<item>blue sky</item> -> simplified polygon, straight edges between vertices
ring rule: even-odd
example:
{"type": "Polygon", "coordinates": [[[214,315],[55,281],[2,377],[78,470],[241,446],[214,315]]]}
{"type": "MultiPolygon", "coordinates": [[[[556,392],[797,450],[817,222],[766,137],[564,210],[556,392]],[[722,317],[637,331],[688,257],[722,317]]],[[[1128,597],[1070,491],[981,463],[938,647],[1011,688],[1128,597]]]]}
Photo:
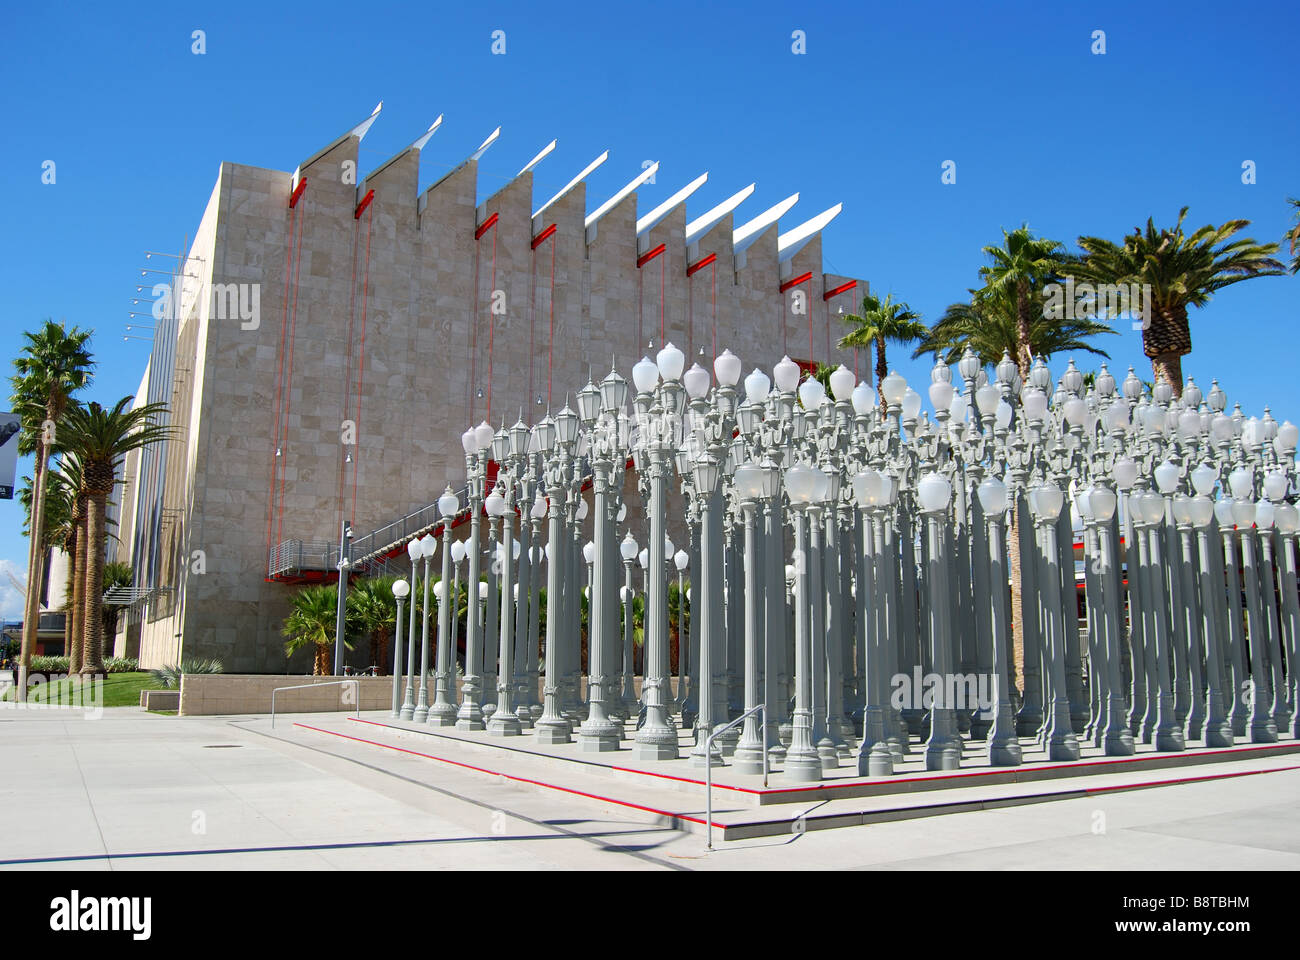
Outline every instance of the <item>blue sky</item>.
{"type": "MultiPolygon", "coordinates": [[[[1190,226],[1245,217],[1256,240],[1278,241],[1289,223],[1285,197],[1300,194],[1300,141],[1293,65],[1300,10],[1294,2],[1045,4],[1030,2],[861,4],[727,3],[446,5],[362,6],[324,1],[298,11],[235,2],[207,5],[11,6],[0,18],[0,112],[3,116],[0,351],[7,368],[21,334],[47,316],[96,330],[97,382],[88,396],[109,402],[136,389],[149,344],[121,339],[144,250],[176,250],[196,226],[223,159],[289,171],[384,100],[384,113],[361,146],[363,171],[410,143],[441,112],[446,121],[424,152],[421,177],[425,185],[465,157],[498,124],[503,135],[481,163],[480,197],[492,192],[553,137],[560,146],[537,170],[537,193],[548,195],[605,148],[612,156],[588,181],[593,203],[617,190],[649,160],[663,161],[656,183],[640,190],[646,209],[706,169],[711,176],[690,207],[699,212],[754,180],[759,188],[739,213],[751,215],[800,190],[799,220],[842,200],[845,210],[823,235],[827,270],[866,277],[878,293],[892,292],[932,319],[976,283],[982,248],[1019,223],[1071,245],[1080,233],[1118,238],[1150,216],[1167,225],[1188,204],[1190,226]],[[494,30],[505,30],[506,54],[490,53],[494,30]],[[945,160],[956,162],[957,183],[940,183],[945,160]],[[1106,54],[1092,54],[1094,30],[1105,30],[1106,54]],[[1255,162],[1256,183],[1242,184],[1242,162],[1255,162]],[[192,53],[194,30],[205,31],[206,53],[192,53]],[[40,180],[45,160],[56,162],[54,185],[40,180]],[[794,31],[804,31],[806,54],[792,53],[794,31]]],[[[1255,280],[1226,290],[1191,318],[1194,349],[1183,370],[1207,386],[1213,376],[1248,413],[1300,419],[1293,327],[1300,278],[1255,280]]],[[[17,502],[0,502],[0,569],[21,574],[27,562],[17,502]]],[[[1138,333],[1126,329],[1103,342],[1120,376],[1130,362],[1149,379],[1138,333]]],[[[892,363],[911,381],[924,377],[927,365],[895,350],[892,363]]],[[[14,616],[18,598],[0,577],[0,616],[14,616]]]]}

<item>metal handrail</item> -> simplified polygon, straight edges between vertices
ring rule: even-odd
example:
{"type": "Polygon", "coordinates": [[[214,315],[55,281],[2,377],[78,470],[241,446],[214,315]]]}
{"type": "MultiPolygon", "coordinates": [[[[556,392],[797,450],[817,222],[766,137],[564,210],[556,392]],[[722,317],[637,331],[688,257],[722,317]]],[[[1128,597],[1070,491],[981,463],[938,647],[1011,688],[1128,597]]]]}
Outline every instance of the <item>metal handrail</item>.
{"type": "Polygon", "coordinates": [[[271,725],[274,730],[275,723],[275,700],[277,692],[298,689],[316,688],[333,685],[354,684],[356,688],[355,716],[359,718],[360,694],[360,684],[358,679],[347,679],[345,680],[289,686],[274,688],[272,692],[271,719],[271,725]]]}
{"type": "Polygon", "coordinates": [[[712,757],[711,748],[715,738],[743,721],[756,712],[762,712],[763,747],[762,751],[763,767],[763,786],[768,787],[768,758],[766,734],[767,730],[765,704],[760,703],[711,733],[705,742],[706,772],[706,826],[707,850],[712,851],[712,757]]]}

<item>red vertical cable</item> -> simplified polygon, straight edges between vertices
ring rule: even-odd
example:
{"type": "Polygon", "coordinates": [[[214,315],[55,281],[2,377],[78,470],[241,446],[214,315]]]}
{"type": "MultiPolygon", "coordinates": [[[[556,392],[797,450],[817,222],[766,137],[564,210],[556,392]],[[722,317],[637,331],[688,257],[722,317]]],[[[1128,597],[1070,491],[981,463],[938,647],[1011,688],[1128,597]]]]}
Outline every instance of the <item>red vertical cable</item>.
{"type": "Polygon", "coordinates": [[[661,259],[661,333],[659,343],[661,350],[665,342],[665,316],[666,294],[666,270],[667,254],[666,250],[661,259]]]}
{"type": "MultiPolygon", "coordinates": [[[[359,223],[354,215],[353,257],[351,274],[349,318],[346,341],[345,372],[343,383],[341,432],[344,422],[350,419],[353,338],[356,310],[356,279],[357,271],[359,223]]],[[[338,500],[338,507],[335,528],[340,529],[346,512],[346,464],[347,454],[346,445],[340,443],[336,485],[338,500]]]]}
{"type": "Polygon", "coordinates": [[[476,413],[476,397],[474,393],[476,385],[477,341],[477,330],[479,318],[479,273],[480,251],[479,237],[475,237],[474,265],[474,310],[471,317],[472,343],[471,374],[469,382],[469,408],[471,412],[471,423],[476,413]]]}
{"type": "Polygon", "coordinates": [[[280,413],[283,396],[284,357],[286,335],[288,326],[289,282],[292,269],[294,236],[297,221],[296,206],[290,208],[290,227],[286,249],[286,260],[284,290],[282,298],[282,322],[280,343],[277,354],[277,367],[274,408],[274,424],[271,454],[271,466],[267,505],[266,544],[267,556],[269,561],[274,523],[274,507],[276,478],[278,470],[278,459],[276,453],[280,445],[280,413]]]}
{"type": "Polygon", "coordinates": [[[548,410],[551,404],[552,392],[553,366],[554,328],[554,288],[555,266],[555,252],[556,246],[553,239],[551,245],[552,255],[550,285],[549,319],[550,335],[550,341],[548,361],[548,389],[547,394],[548,410]]]}
{"type": "Polygon", "coordinates": [[[495,280],[496,276],[496,260],[497,232],[494,228],[493,236],[492,271],[491,277],[492,295],[492,303],[489,308],[489,364],[487,398],[487,418],[490,423],[491,416],[493,379],[494,370],[493,365],[493,350],[495,323],[495,315],[494,310],[496,286],[495,280]]]}
{"type": "Polygon", "coordinates": [[[717,354],[717,325],[716,302],[716,259],[712,265],[712,272],[711,283],[712,287],[711,298],[712,322],[712,345],[713,355],[716,360],[717,354]]]}
{"type": "MultiPolygon", "coordinates": [[[[301,266],[301,246],[305,220],[305,216],[299,220],[298,234],[294,256],[293,301],[290,316],[289,351],[285,388],[285,409],[283,434],[284,438],[282,457],[287,465],[288,435],[292,397],[293,359],[296,336],[296,312],[298,295],[300,287],[299,281],[301,266]]],[[[280,472],[279,507],[277,525],[276,543],[282,542],[285,469],[283,463],[280,472]]]]}
{"type": "Polygon", "coordinates": [[[355,438],[359,441],[354,444],[358,454],[354,459],[353,476],[352,480],[353,492],[350,522],[355,524],[355,512],[360,459],[359,445],[365,362],[365,341],[366,333],[368,286],[368,273],[371,245],[371,237],[373,222],[373,203],[367,213],[368,218],[365,268],[363,277],[362,317],[358,366],[358,383],[355,428],[355,438]]]}
{"type": "Polygon", "coordinates": [[[535,342],[535,303],[536,295],[535,272],[535,246],[530,248],[529,261],[529,340],[530,344],[529,355],[529,383],[527,396],[528,404],[533,402],[535,382],[534,376],[535,342]]]}

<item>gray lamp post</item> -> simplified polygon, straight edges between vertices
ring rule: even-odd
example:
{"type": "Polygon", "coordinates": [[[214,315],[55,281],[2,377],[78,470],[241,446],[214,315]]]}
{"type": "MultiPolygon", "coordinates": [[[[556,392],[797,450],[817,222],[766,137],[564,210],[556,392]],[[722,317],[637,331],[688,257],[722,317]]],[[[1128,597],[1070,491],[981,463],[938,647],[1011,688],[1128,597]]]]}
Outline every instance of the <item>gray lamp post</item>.
{"type": "Polygon", "coordinates": [[[396,718],[400,717],[399,698],[399,688],[402,677],[403,615],[403,609],[405,598],[409,595],[410,587],[406,581],[399,579],[392,584],[392,591],[397,603],[396,626],[396,635],[394,645],[394,656],[392,676],[392,704],[391,717],[396,718]]]}
{"type": "Polygon", "coordinates": [[[481,550],[481,522],[486,466],[486,451],[490,446],[492,434],[490,426],[484,422],[480,427],[467,430],[462,436],[462,444],[466,454],[469,505],[471,520],[471,528],[467,554],[469,560],[467,578],[468,590],[466,634],[466,666],[462,692],[462,699],[456,725],[459,730],[484,730],[484,719],[481,705],[483,644],[479,605],[481,550]]]}
{"type": "Polygon", "coordinates": [[[1022,752],[1016,734],[1009,693],[1007,637],[1007,574],[1003,557],[1005,542],[1002,523],[1008,507],[1008,493],[1005,484],[995,476],[982,481],[977,490],[987,528],[989,582],[994,592],[990,604],[993,679],[995,702],[992,711],[992,726],[987,738],[987,757],[992,766],[1018,766],[1022,761],[1022,752]]]}
{"type": "MultiPolygon", "coordinates": [[[[1271,743],[1277,741],[1278,731],[1269,714],[1267,702],[1267,680],[1265,672],[1267,661],[1267,638],[1260,606],[1260,587],[1258,575],[1253,526],[1255,518],[1256,504],[1251,500],[1240,497],[1233,502],[1232,511],[1241,540],[1241,564],[1244,575],[1247,602],[1246,609],[1250,650],[1250,664],[1253,693],[1250,727],[1251,740],[1255,743],[1271,743]]],[[[1240,493],[1240,484],[1233,483],[1233,495],[1240,493]]]]}
{"type": "Polygon", "coordinates": [[[1291,667],[1289,680],[1291,700],[1294,707],[1292,737],[1300,737],[1300,680],[1297,676],[1297,639],[1300,635],[1300,598],[1297,594],[1297,573],[1294,549],[1295,534],[1300,527],[1300,510],[1290,503],[1279,503],[1276,508],[1274,522],[1280,536],[1281,593],[1284,605],[1284,620],[1288,639],[1287,662],[1291,667]]]}
{"type": "Polygon", "coordinates": [[[457,710],[450,685],[456,683],[451,646],[451,620],[454,614],[448,607],[456,603],[456,599],[451,593],[453,556],[451,548],[451,528],[453,519],[459,509],[459,501],[448,485],[438,501],[439,512],[443,522],[443,540],[442,573],[439,586],[438,641],[437,667],[435,677],[435,700],[428,710],[428,722],[434,726],[454,726],[457,716],[457,710]]]}
{"type": "Polygon", "coordinates": [[[1098,540],[1100,569],[1097,578],[1101,585],[1102,599],[1098,613],[1105,619],[1102,633],[1103,657],[1105,664],[1105,683],[1103,710],[1104,726],[1099,722],[1103,747],[1107,756],[1125,756],[1135,754],[1135,745],[1128,725],[1122,689],[1120,637],[1121,630],[1118,598],[1114,590],[1115,547],[1112,541],[1113,519],[1118,502],[1116,494],[1107,487],[1095,484],[1088,492],[1088,502],[1098,540]]]}
{"type": "Polygon", "coordinates": [[[785,484],[794,516],[796,572],[795,655],[795,700],[791,737],[784,763],[786,777],[797,782],[811,782],[822,780],[822,762],[813,740],[812,657],[809,617],[809,564],[805,561],[807,546],[806,526],[808,505],[813,501],[816,482],[815,471],[804,465],[795,465],[785,471],[785,484]]]}
{"type": "Polygon", "coordinates": [[[705,766],[722,763],[720,745],[710,741],[716,718],[718,686],[714,681],[713,659],[717,646],[715,608],[721,604],[721,585],[716,582],[715,553],[722,548],[716,537],[711,514],[720,474],[720,464],[712,455],[705,453],[696,460],[694,468],[694,488],[701,510],[701,558],[699,582],[697,586],[701,634],[699,662],[700,674],[699,697],[699,712],[695,728],[695,744],[690,755],[693,766],[705,766]]]}
{"type": "Polygon", "coordinates": [[[1065,656],[1059,578],[1057,571],[1058,559],[1056,521],[1063,505],[1063,493],[1053,484],[1044,482],[1032,487],[1029,492],[1031,507],[1040,530],[1043,554],[1046,560],[1045,595],[1045,652],[1051,680],[1051,706],[1047,729],[1049,758],[1053,760],[1074,760],[1080,757],[1080,748],[1073,730],[1065,671],[1065,656]]]}
{"type": "Polygon", "coordinates": [[[883,662],[882,607],[888,600],[876,573],[880,558],[877,539],[880,509],[887,480],[874,470],[866,468],[853,479],[854,498],[863,512],[862,534],[863,578],[858,581],[856,597],[858,633],[863,636],[862,647],[865,658],[865,699],[863,734],[858,757],[858,773],[865,776],[889,776],[894,772],[894,759],[886,739],[883,701],[887,693],[886,676],[883,662]]]}
{"type": "MultiPolygon", "coordinates": [[[[931,472],[923,476],[917,484],[918,501],[926,522],[927,548],[929,571],[926,578],[931,656],[934,672],[946,680],[953,674],[952,659],[951,626],[949,622],[948,560],[944,527],[952,493],[951,483],[941,473],[931,472]]],[[[944,691],[936,696],[931,712],[931,729],[925,752],[926,770],[952,770],[959,768],[961,755],[960,741],[956,734],[953,708],[944,691]]]]}
{"type": "Polygon", "coordinates": [[[349,553],[350,542],[353,536],[350,522],[344,521],[342,526],[339,549],[337,598],[333,672],[335,676],[342,676],[342,666],[345,637],[346,603],[351,564],[349,553]]]}
{"type": "Polygon", "coordinates": [[[633,380],[638,394],[656,393],[639,435],[648,453],[650,500],[649,585],[645,637],[646,677],[641,694],[646,718],[636,735],[634,756],[639,760],[662,760],[678,758],[677,733],[668,715],[667,624],[667,595],[665,581],[666,448],[671,439],[670,424],[680,412],[678,401],[683,399],[679,382],[686,357],[669,343],[659,352],[657,364],[643,358],[633,369],[633,380]],[[655,388],[661,375],[664,383],[655,388]]]}
{"type": "Polygon", "coordinates": [[[578,730],[579,747],[585,752],[604,752],[618,749],[620,729],[608,715],[607,700],[612,697],[615,687],[613,681],[616,674],[608,660],[613,647],[609,633],[610,619],[608,605],[613,597],[612,585],[606,582],[612,545],[608,520],[609,510],[611,464],[607,444],[598,442],[593,461],[595,505],[594,539],[590,566],[591,586],[589,598],[589,635],[588,717],[578,730]]]}
{"type": "Polygon", "coordinates": [[[417,702],[413,709],[412,718],[417,724],[426,722],[429,714],[428,695],[428,675],[430,644],[429,628],[430,610],[431,564],[437,548],[437,540],[431,534],[427,534],[420,540],[421,552],[425,565],[423,582],[422,635],[420,676],[417,702]]]}
{"type": "Polygon", "coordinates": [[[684,550],[678,550],[673,554],[672,559],[677,572],[678,592],[678,678],[676,702],[676,708],[682,715],[682,721],[685,725],[688,721],[684,712],[688,698],[689,668],[690,670],[689,655],[691,646],[688,632],[685,627],[688,613],[687,593],[685,585],[685,573],[689,565],[690,557],[684,550]]]}
{"type": "MultiPolygon", "coordinates": [[[[409,613],[409,626],[407,634],[407,665],[403,701],[399,715],[400,720],[408,721],[412,719],[415,707],[414,698],[415,653],[415,623],[416,605],[415,598],[412,597],[409,613]]],[[[421,540],[413,539],[406,545],[411,564],[412,585],[418,585],[419,563],[423,555],[421,540]]]]}
{"type": "MultiPolygon", "coordinates": [[[[737,467],[734,480],[743,514],[744,534],[744,640],[744,684],[745,692],[744,709],[749,712],[765,701],[761,697],[759,670],[761,652],[759,638],[762,603],[759,566],[756,555],[755,515],[759,499],[763,492],[764,480],[762,467],[750,463],[737,467]]],[[[733,765],[738,772],[754,774],[764,773],[766,749],[764,723],[755,711],[746,717],[733,759],[733,765]]]]}
{"type": "Polygon", "coordinates": [[[567,475],[569,446],[576,435],[577,419],[571,415],[551,423],[543,421],[547,428],[538,440],[545,455],[550,456],[559,442],[558,456],[551,456],[547,477],[548,507],[547,620],[545,650],[545,674],[543,694],[543,713],[535,723],[535,740],[542,744],[571,743],[571,726],[561,711],[559,636],[562,629],[561,618],[563,530],[563,514],[566,500],[565,487],[567,475]],[[573,436],[561,437],[561,424],[567,432],[572,427],[573,436]]]}
{"type": "Polygon", "coordinates": [[[1214,487],[1212,478],[1208,489],[1199,491],[1191,503],[1192,522],[1197,532],[1199,560],[1199,582],[1202,615],[1201,626],[1205,636],[1206,674],[1208,688],[1205,727],[1205,740],[1208,747],[1225,747],[1234,745],[1234,738],[1223,690],[1223,672],[1224,662],[1222,644],[1224,625],[1217,621],[1217,607],[1211,600],[1215,593],[1222,590],[1222,582],[1216,583],[1211,558],[1210,526],[1214,518],[1214,505],[1207,494],[1214,487]]]}
{"type": "MultiPolygon", "coordinates": [[[[1148,490],[1140,495],[1139,502],[1148,542],[1150,596],[1154,613],[1155,666],[1157,685],[1157,707],[1154,737],[1157,751],[1180,751],[1186,748],[1183,733],[1177,722],[1174,703],[1174,693],[1170,672],[1170,646],[1173,640],[1168,621],[1168,608],[1163,585],[1164,576],[1161,546],[1164,532],[1165,512],[1163,498],[1148,490]]],[[[1138,532],[1139,539],[1143,536],[1143,531],[1138,532]]]]}
{"type": "Polygon", "coordinates": [[[513,612],[513,480],[503,470],[498,476],[498,486],[484,503],[489,514],[502,520],[502,569],[500,595],[497,707],[487,722],[487,732],[494,736],[519,736],[521,729],[512,704],[512,631],[514,623],[513,612]]]}
{"type": "Polygon", "coordinates": [[[622,593],[623,607],[623,670],[621,694],[625,713],[630,719],[636,719],[639,707],[635,689],[634,648],[634,608],[633,569],[639,552],[639,548],[629,529],[620,543],[619,548],[625,575],[622,593]]]}

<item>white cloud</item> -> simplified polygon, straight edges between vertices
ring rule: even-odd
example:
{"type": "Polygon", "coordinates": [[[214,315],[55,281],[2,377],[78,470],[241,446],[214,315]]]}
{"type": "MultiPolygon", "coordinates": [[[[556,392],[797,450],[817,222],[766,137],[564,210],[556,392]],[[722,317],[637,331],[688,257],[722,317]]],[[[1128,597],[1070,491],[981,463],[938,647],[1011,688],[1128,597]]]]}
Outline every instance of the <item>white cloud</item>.
{"type": "Polygon", "coordinates": [[[26,568],[8,559],[0,558],[0,619],[9,620],[21,620],[25,612],[25,599],[23,591],[13,585],[10,579],[11,575],[21,583],[26,582],[26,568]]]}

